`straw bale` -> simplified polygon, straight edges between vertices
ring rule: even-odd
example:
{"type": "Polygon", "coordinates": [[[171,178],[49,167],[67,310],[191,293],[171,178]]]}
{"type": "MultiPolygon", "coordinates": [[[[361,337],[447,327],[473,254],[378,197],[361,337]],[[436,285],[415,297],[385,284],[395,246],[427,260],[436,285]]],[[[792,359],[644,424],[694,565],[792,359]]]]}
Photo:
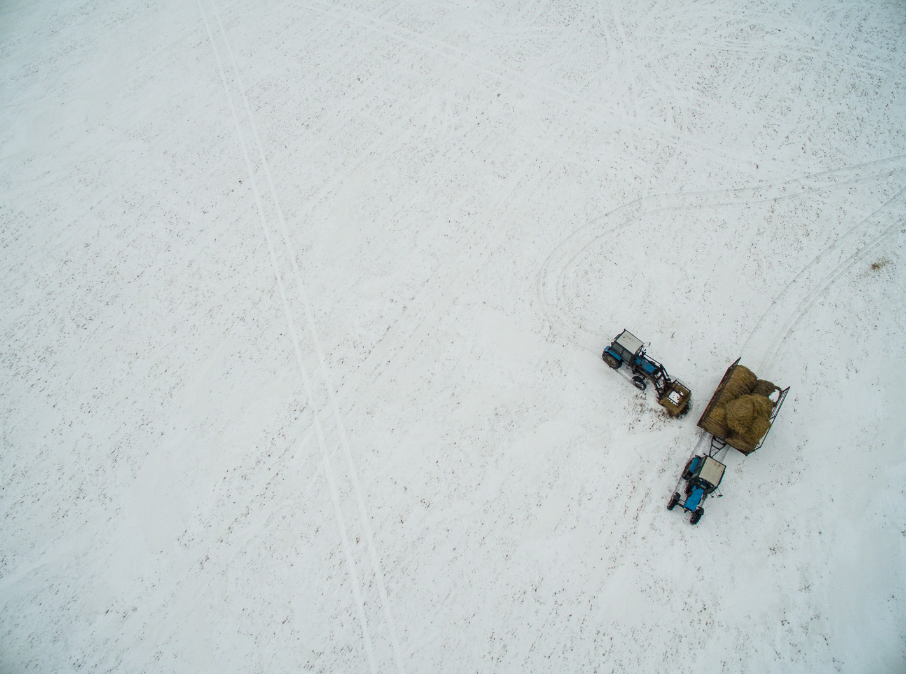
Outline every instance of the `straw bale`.
{"type": "Polygon", "coordinates": [[[759,395],[746,395],[726,404],[726,425],[733,431],[741,436],[748,435],[756,420],[760,419],[769,420],[774,405],[767,397],[759,395]]]}
{"type": "Polygon", "coordinates": [[[752,393],[757,380],[756,375],[746,367],[742,365],[737,365],[733,370],[723,390],[721,397],[721,402],[726,403],[741,397],[752,393]]]}
{"type": "Polygon", "coordinates": [[[709,416],[710,420],[722,426],[726,426],[726,410],[725,406],[721,405],[715,405],[712,409],[709,416]]]}
{"type": "Polygon", "coordinates": [[[768,397],[776,391],[778,390],[778,387],[770,381],[758,379],[752,391],[752,395],[758,395],[768,397]]]}
{"type": "Polygon", "coordinates": [[[738,439],[751,446],[757,445],[767,432],[771,425],[769,417],[757,417],[749,428],[744,432],[737,432],[733,434],[733,439],[738,439]]]}

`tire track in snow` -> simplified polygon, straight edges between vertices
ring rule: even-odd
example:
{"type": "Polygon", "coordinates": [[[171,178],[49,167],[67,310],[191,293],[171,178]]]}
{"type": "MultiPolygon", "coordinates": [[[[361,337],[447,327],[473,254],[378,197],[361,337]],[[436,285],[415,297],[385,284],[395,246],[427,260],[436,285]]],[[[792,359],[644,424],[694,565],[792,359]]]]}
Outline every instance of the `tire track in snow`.
{"type": "Polygon", "coordinates": [[[384,19],[329,3],[324,0],[312,0],[309,6],[317,10],[316,5],[320,6],[323,13],[378,32],[398,41],[440,56],[448,60],[493,78],[518,90],[536,94],[559,103],[567,103],[586,109],[591,119],[600,119],[606,114],[618,119],[628,135],[631,131],[657,134],[669,144],[696,152],[709,151],[709,162],[735,167],[740,161],[751,162],[753,158],[727,154],[726,147],[705,142],[700,139],[690,142],[674,129],[664,125],[631,116],[620,106],[609,99],[596,101],[583,98],[578,91],[571,91],[556,85],[535,80],[523,73],[504,66],[490,66],[480,57],[439,40],[435,40],[415,31],[397,25],[384,19]]]}
{"type": "MultiPolygon", "coordinates": [[[[355,161],[329,177],[305,203],[294,216],[295,220],[302,221],[322,202],[355,174],[361,166],[374,157],[376,150],[393,139],[399,142],[416,134],[418,129],[410,128],[400,138],[389,133],[380,136],[366,146],[358,153],[355,161]]],[[[420,106],[412,111],[412,116],[419,114],[430,105],[430,101],[423,101],[420,106]]],[[[286,229],[282,211],[278,206],[278,219],[283,225],[283,229],[286,229]]],[[[288,237],[284,236],[284,241],[289,251],[293,251],[288,237]]],[[[294,263],[296,259],[295,254],[291,252],[291,259],[294,263]]]]}
{"type": "MultiPolygon", "coordinates": [[[[809,49],[793,44],[776,40],[774,35],[768,34],[762,40],[748,41],[732,37],[723,37],[719,34],[710,40],[699,36],[677,33],[671,36],[671,43],[676,47],[685,46],[687,52],[693,47],[699,45],[717,51],[743,55],[749,57],[755,57],[776,59],[779,54],[814,60],[813,65],[821,64],[837,72],[849,70],[879,77],[894,78],[901,74],[895,67],[886,68],[883,64],[859,54],[836,52],[816,47],[809,49]]],[[[806,42],[806,36],[815,39],[815,35],[807,35],[800,30],[800,42],[806,42]]],[[[827,43],[840,44],[832,37],[825,38],[827,43]]],[[[887,52],[877,49],[878,55],[887,56],[887,52]]]]}
{"type": "MultiPolygon", "coordinates": [[[[272,240],[245,140],[220,57],[208,19],[201,0],[197,1],[215,57],[223,86],[226,94],[253,192],[260,220],[285,313],[297,363],[314,417],[314,424],[336,517],[354,597],[359,622],[362,633],[370,671],[375,674],[377,670],[372,641],[364,610],[364,602],[345,523],[339,501],[337,486],[318,413],[314,403],[311,381],[303,360],[295,324],[280,271],[272,240]]],[[[212,8],[216,9],[211,0],[212,8]]],[[[218,18],[218,23],[223,30],[218,18]]]]}
{"type": "MultiPolygon", "coordinates": [[[[466,237],[466,241],[449,265],[439,265],[453,272],[438,279],[441,269],[435,270],[410,303],[431,303],[425,314],[412,329],[406,331],[394,342],[393,335],[385,334],[368,359],[360,368],[371,362],[371,376],[361,375],[344,387],[344,393],[349,403],[347,410],[349,414],[360,409],[368,409],[380,389],[379,382],[400,368],[399,356],[421,345],[438,325],[440,317],[446,314],[458,298],[447,291],[456,286],[455,279],[476,276],[502,244],[490,246],[485,237],[479,236],[476,240],[466,237]],[[440,288],[439,294],[420,292],[430,283],[440,288]]],[[[506,213],[512,196],[524,181],[528,172],[527,168],[516,174],[511,187],[489,206],[479,220],[483,222],[506,213]]],[[[540,143],[542,155],[557,143],[564,133],[550,134],[540,143]]],[[[387,331],[396,333],[404,322],[401,317],[387,331]]],[[[522,166],[528,167],[534,164],[527,160],[522,166]]],[[[535,176],[539,181],[544,175],[540,173],[535,176]]]]}
{"type": "Polygon", "coordinates": [[[545,260],[538,275],[537,290],[540,307],[553,328],[559,331],[570,341],[584,349],[597,352],[601,336],[584,328],[582,324],[561,307],[561,298],[564,276],[579,257],[599,240],[644,214],[756,203],[798,197],[807,192],[831,190],[887,178],[906,171],[906,154],[887,159],[807,176],[780,184],[722,191],[669,194],[641,198],[619,207],[577,229],[559,244],[545,260]]]}
{"type": "Polygon", "coordinates": [[[803,317],[822,295],[827,288],[835,282],[857,262],[863,259],[888,237],[900,230],[906,225],[906,187],[837,239],[820,253],[781,291],[761,317],[742,348],[742,354],[750,363],[759,360],[758,372],[770,373],[774,368],[779,350],[803,317]]]}
{"type": "MultiPolygon", "coordinates": [[[[356,371],[356,375],[345,383],[342,392],[348,402],[345,413],[350,414],[359,409],[368,409],[379,389],[379,382],[399,367],[398,357],[410,349],[421,345],[437,324],[437,319],[451,307],[456,298],[448,295],[445,290],[455,285],[453,279],[476,275],[484,266],[486,262],[504,243],[492,245],[487,240],[490,229],[482,229],[473,235],[462,236],[464,242],[455,255],[452,263],[438,265],[407,302],[407,306],[431,303],[424,315],[413,328],[404,332],[400,329],[404,322],[401,317],[391,325],[356,371]],[[440,288],[439,296],[424,290],[430,283],[440,288]],[[451,275],[438,276],[445,270],[452,270],[451,275]]],[[[561,128],[557,134],[552,126],[538,143],[531,159],[527,157],[518,164],[523,168],[515,171],[509,187],[475,219],[481,223],[506,213],[516,191],[529,174],[529,169],[552,148],[560,147],[559,142],[571,129],[561,128]]],[[[536,182],[542,180],[546,173],[539,170],[532,179],[536,182]]],[[[588,86],[588,81],[579,90],[588,86]]]]}
{"type": "MultiPolygon", "coordinates": [[[[386,591],[382,570],[377,555],[370,523],[342,417],[337,406],[331,378],[317,332],[309,299],[299,271],[296,255],[293,248],[262,143],[255,124],[238,66],[214,0],[209,0],[228,53],[264,171],[274,206],[276,210],[285,248],[290,261],[298,292],[302,299],[308,326],[318,359],[321,374],[327,393],[334,421],[339,434],[368,547],[372,568],[378,588],[385,620],[390,634],[397,672],[404,673],[399,643],[386,591]]],[[[268,243],[290,326],[299,367],[305,381],[306,391],[315,416],[315,422],[319,437],[319,442],[323,443],[322,431],[307,372],[303,362],[288,301],[286,297],[276,260],[268,234],[268,243]]],[[[360,616],[372,671],[376,669],[364,614],[364,604],[361,604],[360,616]]],[[[331,484],[332,498],[336,501],[336,492],[326,448],[323,444],[325,471],[331,484]]],[[[260,199],[246,152],[246,160],[253,186],[256,190],[256,200],[260,199]]],[[[342,523],[342,515],[338,502],[334,502],[338,518],[342,523]]],[[[262,218],[262,226],[266,229],[263,212],[259,208],[262,218]]],[[[344,530],[344,546],[349,546],[344,530]]],[[[351,550],[346,553],[352,565],[351,550]]],[[[237,122],[237,131],[242,135],[237,122]]]]}
{"type": "MultiPolygon", "coordinates": [[[[629,88],[629,97],[632,102],[634,119],[638,122],[641,117],[638,104],[641,92],[634,74],[633,60],[629,45],[620,16],[617,0],[612,0],[610,5],[611,15],[620,43],[620,59],[628,80],[629,88]]],[[[648,159],[651,155],[650,136],[645,139],[645,157],[641,159],[645,162],[645,174],[643,186],[644,191],[649,191],[651,182],[651,171],[648,159]]],[[[630,145],[630,151],[633,156],[638,156],[635,148],[636,144],[634,137],[627,126],[627,134],[630,145]]]]}

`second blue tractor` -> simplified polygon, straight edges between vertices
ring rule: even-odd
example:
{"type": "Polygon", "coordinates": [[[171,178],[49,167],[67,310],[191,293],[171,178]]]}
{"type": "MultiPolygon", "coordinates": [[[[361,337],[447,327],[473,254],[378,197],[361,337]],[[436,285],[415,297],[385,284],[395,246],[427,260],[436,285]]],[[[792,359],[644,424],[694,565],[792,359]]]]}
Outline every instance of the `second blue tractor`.
{"type": "Polygon", "coordinates": [[[639,390],[646,390],[648,380],[653,383],[658,395],[658,401],[672,417],[680,416],[688,409],[691,398],[691,393],[688,387],[678,380],[671,378],[661,364],[646,354],[643,342],[625,329],[603,352],[602,357],[606,364],[617,371],[625,364],[631,373],[630,380],[639,390]]]}

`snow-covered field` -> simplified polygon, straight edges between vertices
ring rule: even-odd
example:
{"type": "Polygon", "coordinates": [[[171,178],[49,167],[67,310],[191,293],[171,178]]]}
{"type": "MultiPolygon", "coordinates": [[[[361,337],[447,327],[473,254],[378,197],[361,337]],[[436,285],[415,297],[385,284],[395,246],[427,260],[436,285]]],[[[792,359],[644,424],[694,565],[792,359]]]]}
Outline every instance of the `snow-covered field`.
{"type": "Polygon", "coordinates": [[[903,672],[906,660],[906,5],[880,1],[415,2],[11,0],[0,5],[0,229],[3,312],[0,393],[0,671],[13,672],[903,672]],[[792,389],[765,447],[747,458],[731,451],[722,490],[698,526],[664,507],[686,458],[704,438],[695,422],[727,366],[739,356],[760,375],[792,389]],[[600,351],[624,327],[650,342],[650,353],[693,388],[694,412],[677,421],[601,362],[600,351]]]}

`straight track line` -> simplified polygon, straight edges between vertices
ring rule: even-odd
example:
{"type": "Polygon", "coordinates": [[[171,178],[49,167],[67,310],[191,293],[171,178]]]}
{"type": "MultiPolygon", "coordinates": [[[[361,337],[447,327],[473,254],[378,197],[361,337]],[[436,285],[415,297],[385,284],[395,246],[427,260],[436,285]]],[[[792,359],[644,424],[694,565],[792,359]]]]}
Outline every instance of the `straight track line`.
{"type": "MultiPolygon", "coordinates": [[[[364,611],[364,603],[337,491],[336,484],[319,417],[314,405],[311,382],[301,354],[298,336],[277,260],[271,236],[243,134],[226,78],[221,59],[201,0],[197,1],[215,57],[223,86],[225,90],[255,199],[261,225],[267,244],[272,266],[285,312],[296,359],[303,381],[307,396],[314,415],[315,427],[325,466],[325,471],[341,537],[348,569],[352,583],[358,617],[362,631],[370,672],[377,674],[377,670],[372,641],[364,611]]],[[[211,4],[225,40],[227,40],[212,0],[211,4]]],[[[244,90],[239,82],[247,110],[248,105],[244,90]]]]}
{"type": "Polygon", "coordinates": [[[390,633],[395,663],[400,674],[404,674],[401,653],[380,563],[377,555],[370,523],[344,423],[335,399],[332,380],[316,328],[310,301],[299,271],[296,254],[292,246],[289,233],[260,137],[257,130],[237,63],[214,0],[209,0],[229,55],[265,174],[271,196],[276,210],[286,252],[290,261],[298,291],[303,301],[309,330],[319,362],[319,366],[343,449],[369,551],[370,560],[380,595],[384,617],[390,633]]]}

